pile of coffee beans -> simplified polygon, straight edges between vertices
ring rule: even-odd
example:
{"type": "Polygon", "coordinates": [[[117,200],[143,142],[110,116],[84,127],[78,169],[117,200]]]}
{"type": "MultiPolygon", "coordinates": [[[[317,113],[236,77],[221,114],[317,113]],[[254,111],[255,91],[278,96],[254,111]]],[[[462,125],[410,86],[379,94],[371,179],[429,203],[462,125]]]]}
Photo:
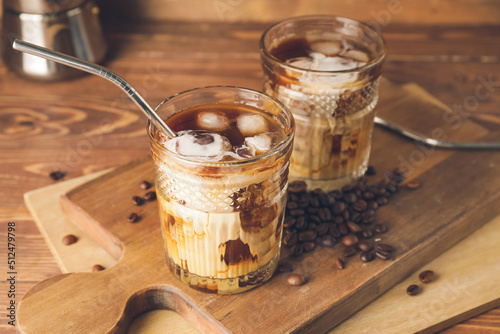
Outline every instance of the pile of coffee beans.
{"type": "MultiPolygon", "coordinates": [[[[404,174],[400,169],[396,169],[390,173],[386,173],[386,180],[376,185],[368,185],[366,177],[361,179],[355,186],[345,186],[339,190],[332,191],[327,193],[320,189],[308,190],[305,181],[294,181],[289,184],[287,195],[287,204],[285,218],[283,225],[283,245],[291,250],[292,256],[297,257],[312,251],[319,246],[329,248],[338,245],[342,246],[342,257],[336,258],[335,265],[339,270],[345,268],[348,258],[358,254],[362,261],[369,262],[377,258],[384,260],[391,260],[394,256],[394,248],[390,245],[383,243],[375,243],[377,236],[384,233],[388,230],[386,225],[381,223],[375,223],[377,209],[382,206],[387,205],[391,196],[398,191],[400,183],[404,181],[404,174]]],[[[377,172],[371,166],[369,175],[373,175],[377,172]]]]}

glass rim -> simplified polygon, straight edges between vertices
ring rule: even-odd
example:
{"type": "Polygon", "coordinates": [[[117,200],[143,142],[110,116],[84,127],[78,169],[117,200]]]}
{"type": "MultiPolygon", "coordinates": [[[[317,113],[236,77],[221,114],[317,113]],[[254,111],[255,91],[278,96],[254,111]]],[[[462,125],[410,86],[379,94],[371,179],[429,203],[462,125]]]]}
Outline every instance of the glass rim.
{"type": "Polygon", "coordinates": [[[364,71],[372,68],[381,63],[385,57],[387,49],[385,40],[381,33],[372,27],[365,23],[357,20],[345,17],[332,15],[306,15],[302,16],[298,16],[279,21],[273,24],[264,31],[259,42],[261,56],[278,65],[286,69],[301,73],[313,73],[317,75],[328,75],[354,73],[364,71]],[[352,69],[331,71],[305,69],[291,65],[281,61],[270,54],[269,49],[265,46],[264,39],[273,29],[281,25],[296,21],[303,21],[312,20],[314,19],[321,19],[323,20],[328,19],[332,21],[336,19],[339,19],[360,25],[375,33],[380,40],[382,47],[381,52],[372,60],[366,64],[352,69]]]}
{"type": "MultiPolygon", "coordinates": [[[[151,143],[153,143],[160,151],[168,156],[183,162],[201,166],[216,167],[225,166],[223,167],[238,166],[248,164],[267,159],[274,156],[280,152],[291,143],[294,137],[295,127],[295,123],[293,115],[287,106],[278,100],[262,92],[253,89],[229,85],[212,85],[194,88],[179,92],[167,98],[158,104],[154,110],[156,112],[166,103],[186,94],[196,92],[201,90],[218,89],[227,89],[237,91],[243,91],[256,94],[267,99],[277,105],[290,121],[289,131],[285,131],[285,137],[275,146],[265,153],[252,157],[239,160],[229,161],[208,161],[200,159],[182,156],[169,150],[163,145],[155,139],[152,133],[153,128],[161,132],[148,118],[147,125],[147,132],[151,143]]],[[[268,116],[270,114],[264,108],[264,110],[268,116]]]]}

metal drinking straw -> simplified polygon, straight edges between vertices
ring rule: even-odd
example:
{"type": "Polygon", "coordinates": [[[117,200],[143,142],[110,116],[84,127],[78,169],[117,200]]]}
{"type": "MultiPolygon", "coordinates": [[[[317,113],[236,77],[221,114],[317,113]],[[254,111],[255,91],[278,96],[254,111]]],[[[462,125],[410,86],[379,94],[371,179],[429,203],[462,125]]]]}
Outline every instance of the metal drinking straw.
{"type": "Polygon", "coordinates": [[[99,65],[71,56],[32,44],[16,39],[13,43],[13,49],[24,52],[46,59],[77,69],[102,77],[110,81],[122,89],[136,104],[155,125],[171,138],[176,137],[176,133],[170,128],[166,124],[136,90],[125,80],[116,74],[105,68],[99,65]]]}

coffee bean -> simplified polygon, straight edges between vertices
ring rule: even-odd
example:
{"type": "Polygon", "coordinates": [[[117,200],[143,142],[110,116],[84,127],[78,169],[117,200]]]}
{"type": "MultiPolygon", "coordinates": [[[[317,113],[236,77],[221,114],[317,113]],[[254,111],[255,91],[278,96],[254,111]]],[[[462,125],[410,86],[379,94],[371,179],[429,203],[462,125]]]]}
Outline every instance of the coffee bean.
{"type": "Polygon", "coordinates": [[[324,247],[329,248],[333,247],[335,245],[336,241],[334,237],[328,234],[325,235],[321,236],[317,239],[317,240],[320,245],[324,247]]]}
{"type": "Polygon", "coordinates": [[[377,201],[376,199],[378,205],[381,206],[383,206],[387,204],[388,203],[388,199],[385,197],[379,197],[378,199],[377,197],[377,201]]]}
{"type": "Polygon", "coordinates": [[[380,224],[375,224],[374,227],[374,231],[377,233],[381,234],[386,232],[387,230],[387,229],[386,225],[382,224],[378,223],[380,224]]]}
{"type": "Polygon", "coordinates": [[[353,246],[357,244],[358,242],[358,238],[353,234],[348,234],[342,238],[342,243],[346,246],[353,246]]]}
{"type": "Polygon", "coordinates": [[[344,257],[350,257],[356,254],[356,248],[353,246],[348,246],[343,249],[342,253],[344,257]]]}
{"type": "Polygon", "coordinates": [[[301,244],[296,244],[293,248],[292,255],[293,257],[297,257],[301,256],[304,252],[304,246],[301,244]]]}
{"type": "Polygon", "coordinates": [[[304,209],[306,209],[309,205],[309,200],[307,199],[302,199],[298,201],[298,207],[304,209]]]}
{"type": "Polygon", "coordinates": [[[320,206],[320,202],[318,198],[317,197],[313,197],[309,202],[312,207],[319,208],[320,206]]]}
{"type": "Polygon", "coordinates": [[[361,251],[366,252],[371,251],[373,247],[371,243],[367,241],[363,240],[358,242],[357,246],[361,251]]]}
{"type": "Polygon", "coordinates": [[[430,270],[425,270],[419,274],[419,278],[421,282],[425,283],[429,283],[433,281],[434,277],[434,272],[430,270]]]}
{"type": "Polygon", "coordinates": [[[296,220],[296,218],[290,216],[286,216],[286,217],[283,223],[283,227],[286,228],[290,228],[294,227],[296,220]]]}
{"type": "Polygon", "coordinates": [[[315,230],[318,225],[319,224],[317,224],[313,222],[309,222],[306,227],[306,230],[312,230],[316,231],[315,230]]]}
{"type": "Polygon", "coordinates": [[[317,235],[315,231],[313,230],[307,230],[298,233],[298,240],[303,241],[312,241],[316,239],[317,235]]]}
{"type": "Polygon", "coordinates": [[[371,229],[364,229],[361,234],[363,238],[368,239],[372,238],[374,235],[373,230],[371,229]]]}
{"type": "Polygon", "coordinates": [[[132,223],[133,223],[137,222],[139,217],[138,216],[136,213],[131,213],[129,217],[128,216],[128,221],[132,223]]]}
{"type": "Polygon", "coordinates": [[[308,221],[309,221],[313,222],[317,224],[321,224],[322,222],[322,220],[316,215],[309,215],[308,217],[308,221]]]}
{"type": "Polygon", "coordinates": [[[323,192],[319,194],[319,200],[322,206],[327,207],[328,207],[334,204],[334,200],[333,197],[332,197],[327,194],[323,192]]]}
{"type": "Polygon", "coordinates": [[[330,225],[327,223],[322,223],[318,225],[317,226],[315,230],[318,236],[322,236],[328,233],[330,225]]]}
{"type": "Polygon", "coordinates": [[[289,192],[287,192],[288,198],[288,200],[296,202],[298,202],[300,198],[299,197],[297,194],[289,192]]]}
{"type": "Polygon", "coordinates": [[[283,239],[283,243],[287,246],[290,247],[295,246],[298,240],[298,236],[297,233],[293,232],[292,232],[284,235],[283,239]]]}
{"type": "Polygon", "coordinates": [[[377,174],[377,171],[374,166],[369,165],[366,170],[365,173],[365,175],[369,176],[373,176],[377,174]]]}
{"type": "Polygon", "coordinates": [[[338,225],[332,224],[330,224],[329,229],[329,233],[335,238],[340,238],[342,235],[337,226],[338,225]]]}
{"type": "Polygon", "coordinates": [[[355,203],[358,199],[358,197],[353,193],[351,192],[344,195],[344,201],[349,204],[355,203]]]}
{"type": "Polygon", "coordinates": [[[151,185],[148,181],[144,180],[140,183],[140,185],[141,189],[146,190],[150,188],[151,186],[151,185]]]}
{"type": "Polygon", "coordinates": [[[341,190],[344,194],[352,191],[353,187],[352,189],[352,186],[348,185],[346,185],[342,187],[341,190]]]}
{"type": "Polygon", "coordinates": [[[379,205],[377,201],[375,200],[370,200],[372,201],[368,201],[368,209],[373,210],[374,210],[378,209],[379,205]]]}
{"type": "Polygon", "coordinates": [[[367,191],[365,192],[364,192],[362,197],[364,198],[362,199],[368,200],[366,201],[373,200],[375,197],[374,193],[367,191]]]}
{"type": "Polygon", "coordinates": [[[352,204],[352,208],[357,211],[359,212],[363,212],[363,211],[367,210],[367,202],[363,200],[359,200],[352,204]]]}
{"type": "Polygon", "coordinates": [[[349,221],[351,219],[351,215],[349,210],[345,210],[342,214],[342,219],[343,217],[344,221],[349,221]]]}
{"type": "Polygon", "coordinates": [[[343,195],[339,190],[336,190],[329,192],[329,195],[336,200],[338,200],[342,199],[343,195]]]}
{"type": "Polygon", "coordinates": [[[420,289],[418,285],[412,284],[414,285],[410,285],[407,289],[407,293],[409,296],[413,296],[417,295],[420,291],[420,289]]]}
{"type": "Polygon", "coordinates": [[[345,268],[345,260],[340,258],[336,258],[335,263],[335,267],[336,265],[337,269],[341,270],[345,268]]]}
{"type": "Polygon", "coordinates": [[[374,260],[374,256],[372,252],[366,251],[362,253],[361,252],[360,259],[364,262],[370,262],[374,260]]]}
{"type": "Polygon", "coordinates": [[[78,240],[79,239],[75,236],[71,234],[70,234],[63,237],[62,242],[64,245],[68,246],[77,242],[78,240]]]}
{"type": "Polygon", "coordinates": [[[289,211],[290,215],[295,217],[300,216],[304,216],[305,214],[305,210],[301,208],[297,209],[294,209],[289,211]]]}
{"type": "Polygon", "coordinates": [[[318,211],[319,213],[319,208],[313,207],[308,207],[307,209],[306,207],[306,212],[309,214],[317,215],[318,211]]]}
{"type": "Polygon", "coordinates": [[[92,267],[92,272],[104,271],[102,270],[106,269],[101,265],[97,264],[92,267]]]}
{"type": "Polygon", "coordinates": [[[316,246],[316,243],[313,241],[308,241],[301,244],[303,245],[303,249],[305,253],[310,252],[314,250],[316,246]]]}
{"type": "Polygon", "coordinates": [[[346,224],[342,223],[343,224],[338,224],[338,228],[341,234],[341,235],[345,235],[349,234],[349,232],[348,228],[346,224]]]}
{"type": "Polygon", "coordinates": [[[302,230],[306,229],[307,225],[307,220],[305,216],[300,216],[296,218],[295,227],[298,230],[302,230]]]}
{"type": "Polygon", "coordinates": [[[336,215],[341,215],[347,208],[346,204],[343,202],[335,202],[333,208],[333,213],[336,215]]]}
{"type": "Polygon", "coordinates": [[[290,274],[287,278],[288,285],[289,284],[293,286],[300,286],[305,284],[306,283],[306,279],[305,275],[299,274],[290,274]]]}
{"type": "Polygon", "coordinates": [[[392,246],[385,244],[380,243],[376,245],[375,250],[375,255],[380,258],[384,260],[390,260],[392,257],[394,250],[392,246]]]}
{"type": "Polygon", "coordinates": [[[144,199],[147,201],[154,201],[156,198],[156,192],[152,191],[149,191],[151,192],[147,192],[144,196],[144,199]]]}
{"type": "Polygon", "coordinates": [[[332,218],[331,213],[329,209],[325,207],[326,208],[321,208],[318,213],[319,218],[324,222],[328,221],[332,218]]]}
{"type": "Polygon", "coordinates": [[[350,222],[347,222],[347,226],[351,233],[359,233],[363,231],[363,228],[359,226],[359,225],[352,221],[348,221],[350,222]]]}
{"type": "Polygon", "coordinates": [[[277,271],[281,273],[291,272],[295,270],[295,266],[290,263],[286,262],[281,262],[278,264],[277,271]]]}
{"type": "Polygon", "coordinates": [[[341,224],[344,223],[344,218],[340,216],[337,216],[335,217],[333,222],[337,224],[341,224]]]}
{"type": "Polygon", "coordinates": [[[65,175],[66,177],[66,172],[60,171],[53,171],[55,172],[51,172],[49,175],[54,181],[58,181],[64,179],[65,175]]]}
{"type": "Polygon", "coordinates": [[[132,203],[137,206],[143,205],[144,201],[141,197],[137,196],[134,196],[132,199],[132,203]]]}
{"type": "Polygon", "coordinates": [[[297,202],[292,201],[288,201],[286,207],[288,208],[286,209],[292,210],[297,209],[299,207],[297,202]]]}
{"type": "Polygon", "coordinates": [[[288,192],[294,193],[298,193],[306,191],[307,187],[307,184],[303,181],[295,181],[288,184],[288,192]]]}
{"type": "Polygon", "coordinates": [[[366,211],[362,214],[362,222],[365,224],[369,224],[375,221],[375,211],[371,209],[370,209],[366,211]]]}
{"type": "Polygon", "coordinates": [[[391,182],[388,182],[386,186],[386,188],[387,192],[391,193],[395,193],[398,190],[397,185],[391,182]]]}
{"type": "Polygon", "coordinates": [[[416,181],[411,181],[406,184],[407,188],[411,189],[413,189],[411,190],[416,189],[420,187],[420,183],[416,181]]]}

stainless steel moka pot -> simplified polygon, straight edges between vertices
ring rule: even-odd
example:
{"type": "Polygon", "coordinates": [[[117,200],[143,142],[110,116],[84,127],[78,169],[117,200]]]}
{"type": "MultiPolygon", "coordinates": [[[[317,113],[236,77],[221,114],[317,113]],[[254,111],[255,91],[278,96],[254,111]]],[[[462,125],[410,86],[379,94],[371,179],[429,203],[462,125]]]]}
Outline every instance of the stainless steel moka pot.
{"type": "Polygon", "coordinates": [[[83,72],[36,56],[13,50],[12,46],[13,40],[18,39],[83,59],[97,64],[104,59],[107,50],[98,16],[100,10],[92,1],[86,0],[3,0],[2,37],[2,52],[5,65],[21,75],[33,79],[49,81],[68,79],[79,75],[83,72]]]}

